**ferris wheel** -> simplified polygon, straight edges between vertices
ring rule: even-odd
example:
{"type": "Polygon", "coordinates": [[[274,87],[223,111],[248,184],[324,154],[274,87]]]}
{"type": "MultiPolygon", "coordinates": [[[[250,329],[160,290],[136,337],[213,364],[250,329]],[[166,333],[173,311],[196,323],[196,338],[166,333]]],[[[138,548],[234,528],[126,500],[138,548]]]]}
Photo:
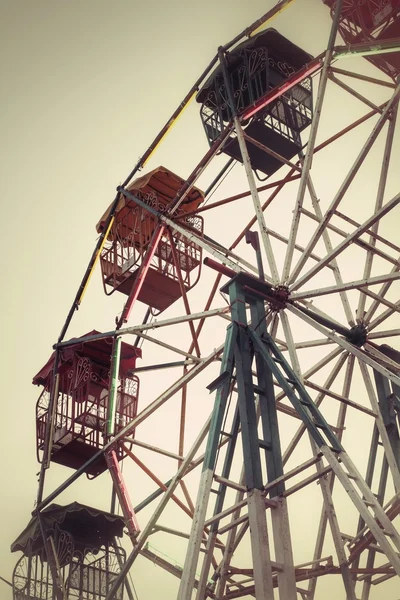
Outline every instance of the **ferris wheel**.
{"type": "Polygon", "coordinates": [[[181,600],[250,598],[290,600],[326,598],[330,588],[335,598],[398,598],[400,567],[400,447],[399,186],[397,109],[400,96],[400,1],[324,0],[333,23],[326,48],[315,57],[273,28],[270,21],[293,2],[283,0],[218,51],[99,217],[97,244],[51,356],[32,381],[42,389],[36,407],[37,454],[41,465],[37,503],[31,521],[11,547],[23,553],[12,574],[14,599],[135,599],[135,564],[149,560],[176,582],[174,596],[181,600]],[[157,150],[189,103],[197,106],[209,150],[192,165],[189,176],[157,163],[157,150]],[[120,298],[121,310],[106,333],[92,330],[70,339],[67,331],[95,270],[107,295],[120,298]],[[78,503],[56,504],[61,493],[82,478],[111,477],[111,510],[78,503]],[[46,472],[54,462],[66,469],[65,482],[51,492],[45,488],[46,472]],[[119,543],[125,529],[129,543],[119,543]]]}

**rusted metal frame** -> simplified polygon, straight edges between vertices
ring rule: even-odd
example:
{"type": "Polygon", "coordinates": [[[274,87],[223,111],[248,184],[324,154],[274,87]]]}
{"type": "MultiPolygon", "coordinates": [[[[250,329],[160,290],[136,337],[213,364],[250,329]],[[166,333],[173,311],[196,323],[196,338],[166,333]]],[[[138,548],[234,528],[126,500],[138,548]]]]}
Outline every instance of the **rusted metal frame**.
{"type": "MultiPolygon", "coordinates": [[[[306,431],[306,428],[304,424],[301,424],[293,437],[291,441],[288,445],[283,455],[283,464],[285,465],[296,448],[300,440],[306,431]]],[[[342,368],[346,359],[346,355],[342,354],[339,358],[331,372],[328,376],[324,384],[324,388],[329,389],[335,380],[342,368]]],[[[320,392],[317,396],[314,402],[317,407],[320,406],[325,396],[325,392],[320,392]]]]}
{"type": "MultiPolygon", "coordinates": [[[[377,111],[373,110],[361,117],[348,126],[344,128],[340,131],[329,138],[325,141],[320,143],[315,149],[314,154],[322,149],[334,141],[340,138],[347,133],[377,114],[377,111]]],[[[384,102],[384,103],[378,106],[379,110],[383,110],[388,102],[384,102]]]]}
{"type": "Polygon", "coordinates": [[[282,273],[282,281],[286,283],[289,279],[294,250],[294,245],[297,238],[302,206],[307,185],[312,162],[316,138],[325,95],[327,83],[328,71],[332,58],[334,44],[339,23],[341,7],[343,0],[338,0],[335,6],[335,10],[328,40],[327,48],[322,67],[320,77],[317,97],[306,151],[302,165],[302,172],[294,208],[288,243],[285,256],[284,265],[282,273]]]}
{"type": "Polygon", "coordinates": [[[108,469],[110,473],[114,489],[120,505],[132,544],[135,545],[137,535],[139,534],[140,530],[139,524],[136,517],[124,479],[114,447],[112,445],[104,454],[108,469]]]}
{"type": "Polygon", "coordinates": [[[319,224],[308,244],[304,253],[298,262],[290,276],[288,283],[293,283],[297,278],[308,258],[310,253],[314,248],[331,218],[335,210],[336,210],[355,177],[365,158],[368,154],[386,121],[390,116],[392,106],[396,103],[400,93],[400,83],[391,98],[387,103],[383,112],[357,157],[328,208],[323,219],[319,224]]]}
{"type": "Polygon", "coordinates": [[[57,497],[63,491],[84,473],[89,466],[97,461],[104,453],[110,449],[112,445],[126,437],[138,425],[145,420],[176,393],[184,385],[188,383],[200,372],[212,363],[223,351],[223,344],[197,364],[184,376],[180,378],[163,393],[146,407],[127,425],[117,433],[111,442],[106,443],[104,447],[101,449],[81,467],[74,472],[70,477],[38,505],[38,509],[41,510],[57,497]]]}
{"type": "MultiPolygon", "coordinates": [[[[361,239],[356,239],[353,243],[359,246],[368,251],[372,252],[386,260],[394,264],[398,264],[398,260],[385,253],[372,245],[368,242],[361,239]]],[[[336,233],[342,237],[348,237],[349,233],[341,229],[330,223],[328,223],[326,228],[336,233]]],[[[313,220],[319,222],[322,220],[306,209],[302,209],[302,213],[313,220]]],[[[393,244],[388,241],[380,240],[388,246],[399,252],[400,252],[400,248],[398,248],[393,244]]],[[[376,236],[371,235],[371,231],[368,230],[364,233],[368,233],[372,238],[373,236],[376,240],[376,236]]],[[[360,227],[360,223],[355,226],[360,227]]]]}
{"type": "MultiPolygon", "coordinates": [[[[392,149],[398,109],[398,104],[393,107],[392,117],[389,123],[385,144],[384,153],[377,194],[375,207],[375,211],[379,210],[382,206],[385,192],[392,149]]],[[[376,239],[371,235],[369,239],[369,244],[372,245],[373,249],[368,251],[366,258],[363,275],[363,278],[367,278],[371,275],[376,239]]],[[[362,319],[364,315],[366,300],[366,295],[360,294],[357,312],[358,319],[362,319]]],[[[379,221],[372,228],[372,233],[377,235],[379,226],[379,221]]]]}
{"type": "MultiPolygon", "coordinates": [[[[186,289],[184,285],[181,268],[179,262],[179,258],[178,258],[174,239],[169,228],[166,229],[167,233],[170,243],[173,259],[175,265],[181,292],[186,314],[191,314],[190,306],[188,301],[186,289]]],[[[198,342],[198,338],[196,336],[194,325],[192,321],[188,321],[191,333],[195,350],[198,357],[200,357],[201,354],[198,342]]]]}
{"type": "MultiPolygon", "coordinates": [[[[334,258],[335,258],[351,243],[362,235],[368,229],[394,208],[400,203],[400,192],[377,211],[358,228],[350,234],[339,244],[324,258],[316,265],[312,267],[302,276],[292,284],[291,289],[293,291],[299,288],[318,272],[334,258]]],[[[321,231],[322,234],[324,227],[321,231]]]]}
{"type": "Polygon", "coordinates": [[[339,68],[330,66],[330,70],[334,73],[343,75],[363,81],[376,84],[393,89],[395,88],[395,83],[388,82],[372,77],[352,72],[339,68]]]}
{"type": "MultiPolygon", "coordinates": [[[[319,220],[323,218],[322,210],[321,209],[310,174],[309,173],[307,183],[314,211],[319,220]]],[[[344,291],[340,292],[340,296],[347,322],[352,326],[355,324],[347,295],[344,291]]],[[[333,272],[336,283],[339,286],[343,284],[343,281],[337,261],[333,260],[329,265],[333,268],[333,272]]],[[[328,253],[332,251],[332,245],[327,228],[322,235],[326,250],[328,253]]],[[[311,259],[312,254],[310,254],[311,259]]]]}
{"type": "Polygon", "coordinates": [[[189,466],[193,461],[195,455],[205,438],[210,427],[211,417],[208,417],[200,432],[177,472],[173,478],[155,511],[139,537],[135,548],[127,559],[121,571],[112,586],[105,600],[113,600],[115,595],[135,560],[139,554],[163,511],[171,496],[174,492],[179,483],[179,480],[183,477],[189,466]]]}
{"type": "Polygon", "coordinates": [[[165,226],[161,224],[158,224],[154,231],[144,258],[139,267],[138,272],[131,290],[124,306],[121,316],[117,321],[116,328],[120,329],[124,323],[128,321],[131,311],[137,299],[142,288],[148,271],[151,265],[151,262],[162,236],[163,236],[165,230],[165,226]]]}
{"type": "MultiPolygon", "coordinates": [[[[290,298],[297,301],[331,294],[339,292],[342,290],[348,290],[357,289],[386,282],[393,282],[400,279],[400,273],[389,273],[365,279],[355,281],[336,286],[330,286],[326,288],[320,288],[303,292],[293,293],[290,298]]],[[[390,307],[395,309],[395,304],[390,307]]]]}
{"type": "Polygon", "coordinates": [[[336,77],[333,73],[329,73],[328,78],[339,87],[363,103],[377,112],[383,113],[381,109],[376,105],[370,101],[361,94],[346,84],[336,77]]]}
{"type": "MultiPolygon", "coordinates": [[[[126,453],[151,479],[165,492],[168,488],[150,469],[132,452],[124,445],[123,446],[124,450],[126,453]]],[[[193,517],[193,513],[176,495],[172,494],[171,499],[191,518],[193,517]]]]}
{"type": "MultiPolygon", "coordinates": [[[[197,215],[204,212],[212,209],[249,196],[251,195],[251,191],[247,191],[215,202],[214,203],[199,207],[197,210],[186,213],[182,216],[177,218],[178,221],[192,215],[197,215]]],[[[276,188],[278,186],[283,182],[294,181],[300,178],[300,175],[295,175],[288,180],[286,178],[258,187],[256,191],[261,192],[270,189],[276,188]]]]}
{"type": "Polygon", "coordinates": [[[368,353],[329,330],[315,321],[307,315],[297,309],[295,306],[288,304],[287,309],[289,310],[327,336],[336,341],[336,343],[344,349],[357,357],[380,373],[385,377],[393,381],[396,385],[400,385],[400,377],[396,375],[383,366],[373,358],[368,353]]]}
{"type": "MultiPolygon", "coordinates": [[[[324,507],[322,509],[316,542],[314,552],[314,559],[317,560],[321,557],[325,540],[328,517],[324,507]]],[[[346,368],[342,390],[342,396],[347,397],[350,395],[351,385],[355,361],[354,356],[350,355],[347,358],[346,368]]],[[[340,441],[342,440],[347,411],[347,403],[342,403],[340,407],[337,422],[338,433],[337,434],[340,441]]],[[[317,578],[310,579],[308,588],[310,600],[314,600],[314,598],[317,582],[317,578]]],[[[335,481],[335,475],[333,471],[329,477],[329,481],[328,483],[330,494],[332,494],[335,481]]]]}
{"type": "MultiPolygon", "coordinates": [[[[302,172],[302,168],[288,160],[284,157],[276,152],[272,150],[257,140],[248,135],[244,130],[243,132],[243,136],[246,141],[258,148],[267,154],[273,157],[283,164],[284,164],[297,171],[300,173],[302,172]]],[[[258,187],[257,190],[258,192],[258,187]]]]}

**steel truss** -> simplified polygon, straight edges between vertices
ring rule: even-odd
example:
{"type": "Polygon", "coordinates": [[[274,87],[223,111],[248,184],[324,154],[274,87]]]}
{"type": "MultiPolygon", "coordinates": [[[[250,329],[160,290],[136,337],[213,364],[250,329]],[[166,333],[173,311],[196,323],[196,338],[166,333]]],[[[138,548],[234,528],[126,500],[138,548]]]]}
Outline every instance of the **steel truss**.
{"type": "MultiPolygon", "coordinates": [[[[169,373],[168,386],[156,397],[139,398],[139,414],[117,434],[109,425],[103,450],[133,547],[106,599],[112,600],[139,556],[147,558],[179,579],[178,600],[213,598],[220,600],[242,597],[273,599],[277,589],[281,600],[318,598],[323,580],[342,579],[335,597],[372,599],[377,584],[387,598],[398,598],[389,586],[400,574],[400,538],[398,530],[400,507],[400,355],[391,349],[400,333],[392,324],[400,308],[398,293],[400,246],[386,234],[388,220],[400,202],[400,195],[391,182],[400,84],[372,77],[361,73],[338,68],[341,58],[373,51],[364,45],[336,46],[337,18],[333,23],[326,50],[243,113],[237,113],[194,169],[167,212],[161,214],[125,189],[134,176],[146,163],[217,62],[226,76],[226,51],[292,3],[284,0],[223,48],[197,80],[171,118],[120,187],[55,348],[54,381],[60,349],[74,342],[64,339],[74,313],[78,308],[111,226],[122,194],[153,214],[159,221],[133,287],[114,330],[86,338],[114,337],[113,372],[117,372],[120,339],[132,334],[163,353],[166,360],[137,368],[141,375],[161,369],[169,373]],[[183,298],[185,313],[123,327],[133,313],[137,319],[137,297],[163,231],[180,234],[200,246],[208,256],[208,265],[219,271],[204,307],[198,306],[194,292],[183,298]],[[258,186],[247,152],[253,141],[243,132],[243,123],[305,78],[312,76],[319,83],[314,114],[306,145],[295,163],[282,160],[280,179],[258,186]],[[208,168],[232,130],[237,135],[249,190],[205,205],[196,212],[207,214],[251,197],[254,215],[233,241],[216,240],[189,229],[173,215],[200,176],[206,177],[208,168]],[[347,139],[361,127],[366,134],[348,171],[337,173],[337,187],[327,193],[318,176],[319,158],[332,149],[345,147],[347,139]],[[325,105],[335,91],[369,109],[350,124],[344,122],[336,132],[321,138],[325,105]],[[213,379],[217,362],[221,373],[208,387],[215,395],[214,409],[204,420],[189,448],[191,399],[201,374],[208,370],[213,379]],[[178,440],[172,445],[141,433],[143,423],[155,419],[163,406],[179,393],[181,401],[177,417],[178,440]],[[373,151],[379,153],[376,190],[368,190],[368,206],[357,221],[351,207],[351,189],[373,151]],[[181,568],[149,549],[148,540],[160,531],[182,541],[181,568]],[[303,545],[299,544],[298,509],[300,502],[319,524],[303,545]],[[271,212],[292,197],[294,201],[285,233],[271,212]],[[143,472],[157,485],[154,492],[143,498],[132,478],[143,472]],[[120,443],[132,460],[132,472],[123,476],[113,449],[120,443]],[[178,530],[161,520],[172,502],[184,513],[178,530]],[[145,458],[156,454],[176,465],[164,473],[153,472],[145,458]],[[245,237],[254,228],[261,238],[254,261],[245,246],[245,237]],[[368,461],[352,455],[359,418],[366,430],[359,442],[368,461]],[[378,91],[370,97],[356,87],[359,81],[378,91]],[[345,276],[353,260],[357,277],[351,281],[345,276]],[[155,507],[147,521],[141,522],[142,509],[155,507]],[[217,499],[212,510],[208,499],[214,491],[217,499]],[[227,305],[216,299],[220,287],[227,305]],[[221,277],[227,275],[231,281],[221,288],[221,277]],[[174,334],[188,323],[187,334],[174,334]],[[139,451],[127,450],[128,441],[139,451]]],[[[36,508],[37,514],[85,472],[86,464],[45,497],[45,476],[50,463],[52,428],[49,419],[36,508]]],[[[399,43],[382,44],[382,52],[398,47],[399,43]]],[[[50,561],[54,582],[58,581],[56,564],[50,561]]],[[[54,384],[50,402],[53,406],[57,388],[54,384]]]]}

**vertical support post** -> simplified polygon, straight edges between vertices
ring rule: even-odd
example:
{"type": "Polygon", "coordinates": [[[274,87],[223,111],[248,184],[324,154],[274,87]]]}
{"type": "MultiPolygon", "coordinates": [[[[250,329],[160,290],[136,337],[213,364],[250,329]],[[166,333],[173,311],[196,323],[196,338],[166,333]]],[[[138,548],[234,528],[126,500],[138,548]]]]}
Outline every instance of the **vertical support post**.
{"type": "Polygon", "coordinates": [[[151,240],[143,260],[139,268],[134,284],[126,302],[120,318],[117,322],[117,329],[121,328],[123,324],[127,322],[134,304],[138,297],[142,287],[152,259],[162,236],[164,232],[165,226],[160,224],[155,229],[151,240]]]}
{"type": "Polygon", "coordinates": [[[245,299],[243,292],[236,281],[233,281],[229,287],[232,321],[239,324],[237,340],[235,346],[235,358],[239,408],[245,476],[245,483],[248,490],[248,511],[256,597],[267,600],[274,599],[271,563],[269,547],[265,505],[263,494],[263,484],[258,433],[252,372],[252,354],[249,338],[247,334],[247,321],[245,299]]]}
{"type": "MultiPolygon", "coordinates": [[[[201,573],[197,589],[196,600],[203,600],[205,597],[209,571],[211,564],[215,545],[217,538],[218,527],[219,521],[215,521],[211,524],[201,573]]],[[[225,456],[222,472],[222,477],[229,478],[230,471],[232,463],[238,435],[240,422],[238,408],[237,406],[233,419],[228,445],[225,456]]],[[[220,484],[214,510],[214,515],[218,514],[222,511],[226,493],[226,485],[220,484]]]]}
{"type": "Polygon", "coordinates": [[[105,453],[105,459],[113,481],[114,486],[124,517],[129,534],[132,541],[135,544],[137,536],[140,530],[139,525],[126,488],[115,450],[111,449],[105,453]]]}
{"type": "Polygon", "coordinates": [[[118,335],[114,341],[112,358],[111,363],[110,385],[109,388],[107,412],[106,439],[108,440],[115,432],[115,422],[117,407],[117,396],[119,377],[120,358],[122,338],[118,335]]]}
{"type": "MultiPolygon", "coordinates": [[[[259,397],[259,404],[266,460],[268,481],[273,481],[283,475],[283,466],[275,397],[272,375],[271,371],[267,368],[260,353],[255,349],[257,380],[258,386],[262,392],[259,397]]],[[[272,487],[269,493],[270,497],[278,497],[276,507],[271,509],[271,515],[275,553],[275,559],[283,567],[277,574],[279,593],[281,600],[296,600],[297,596],[295,574],[287,506],[287,499],[279,496],[284,490],[284,482],[272,487]]],[[[264,305],[263,301],[258,298],[250,301],[251,313],[251,323],[253,329],[263,340],[267,334],[267,330],[264,305]]]]}
{"type": "Polygon", "coordinates": [[[220,377],[222,378],[216,396],[207,443],[194,514],[192,527],[189,540],[188,549],[178,593],[177,600],[190,600],[194,588],[195,574],[203,535],[206,512],[212,485],[219,440],[228,397],[230,389],[234,363],[234,345],[236,341],[238,326],[234,323],[228,327],[224,353],[221,365],[220,377]]]}

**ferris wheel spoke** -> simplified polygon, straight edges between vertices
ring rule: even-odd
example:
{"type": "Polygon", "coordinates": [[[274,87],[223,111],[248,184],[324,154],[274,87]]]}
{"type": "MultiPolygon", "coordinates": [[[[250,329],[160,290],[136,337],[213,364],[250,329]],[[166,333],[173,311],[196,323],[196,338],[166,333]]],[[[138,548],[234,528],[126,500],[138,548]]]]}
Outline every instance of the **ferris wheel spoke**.
{"type": "MultiPolygon", "coordinates": [[[[363,279],[347,283],[343,283],[339,285],[331,286],[324,288],[319,288],[311,290],[296,292],[290,295],[292,300],[303,300],[340,292],[344,290],[359,290],[367,295],[369,290],[363,290],[362,288],[382,283],[398,281],[399,277],[397,272],[392,272],[387,274],[372,277],[368,279],[363,279]]],[[[378,294],[375,298],[379,301],[382,297],[378,294]]]]}
{"type": "Polygon", "coordinates": [[[318,90],[314,114],[309,135],[306,152],[302,164],[302,170],[290,231],[282,275],[282,280],[285,284],[289,278],[294,251],[295,243],[297,238],[301,214],[301,211],[307,186],[310,182],[309,173],[312,163],[315,145],[327,84],[329,69],[332,58],[334,45],[339,21],[341,3],[339,3],[334,19],[332,23],[326,52],[322,69],[320,74],[318,90]]]}
{"type": "Polygon", "coordinates": [[[319,225],[312,236],[308,244],[304,253],[299,260],[288,281],[289,284],[293,284],[297,279],[311,253],[321,236],[330,219],[342,200],[350,185],[356,175],[383,127],[390,115],[392,107],[397,101],[400,94],[400,83],[396,89],[392,97],[389,101],[355,161],[352,167],[345,178],[337,193],[319,225]]]}
{"type": "MultiPolygon", "coordinates": [[[[392,117],[389,123],[386,139],[383,158],[375,207],[375,212],[381,209],[385,192],[389,168],[397,117],[398,107],[398,102],[393,108],[392,117]]],[[[379,221],[372,226],[371,233],[375,235],[370,235],[369,244],[373,247],[367,253],[364,269],[363,278],[368,279],[371,274],[375,248],[376,244],[376,234],[378,234],[379,222],[379,221]]],[[[366,294],[360,294],[359,301],[356,314],[358,319],[362,319],[364,315],[366,303],[366,294]]]]}
{"type": "Polygon", "coordinates": [[[396,375],[384,367],[360,348],[349,342],[345,339],[330,331],[293,306],[288,306],[288,310],[289,310],[336,342],[340,346],[365,362],[379,372],[385,377],[400,386],[400,377],[396,375]]]}
{"type": "Polygon", "coordinates": [[[349,244],[353,243],[355,239],[359,238],[366,230],[396,207],[400,202],[400,192],[388,202],[378,211],[368,219],[358,228],[350,234],[324,258],[316,265],[312,268],[292,285],[292,290],[295,290],[302,286],[325,266],[335,258],[348,247],[349,244]]]}
{"type": "MultiPolygon", "coordinates": [[[[333,360],[343,353],[342,348],[336,348],[327,355],[321,359],[306,371],[304,372],[303,377],[304,381],[315,374],[322,369],[333,360]]],[[[285,392],[281,392],[276,395],[276,403],[280,402],[286,396],[285,392]]]]}
{"type": "MultiPolygon", "coordinates": [[[[312,203],[315,214],[320,221],[322,220],[323,216],[317,196],[310,176],[309,178],[308,185],[312,203]]],[[[353,326],[355,324],[349,302],[348,298],[345,292],[341,290],[340,296],[346,318],[348,323],[353,326]]],[[[343,283],[342,277],[336,259],[335,259],[328,264],[332,267],[335,280],[338,287],[342,285],[343,283]]],[[[332,252],[333,248],[327,228],[322,233],[322,235],[326,250],[328,253],[332,252]]]]}
{"type": "MultiPolygon", "coordinates": [[[[364,318],[365,323],[368,324],[369,329],[372,330],[381,323],[388,317],[393,313],[393,309],[388,309],[379,316],[372,321],[371,320],[375,313],[380,307],[380,302],[377,298],[372,304],[365,315],[364,318]]],[[[378,292],[378,296],[384,298],[391,286],[392,280],[384,284],[378,292]]],[[[399,274],[400,267],[398,266],[393,268],[391,274],[399,274]]],[[[399,306],[400,302],[395,302],[395,307],[399,306]]]]}

